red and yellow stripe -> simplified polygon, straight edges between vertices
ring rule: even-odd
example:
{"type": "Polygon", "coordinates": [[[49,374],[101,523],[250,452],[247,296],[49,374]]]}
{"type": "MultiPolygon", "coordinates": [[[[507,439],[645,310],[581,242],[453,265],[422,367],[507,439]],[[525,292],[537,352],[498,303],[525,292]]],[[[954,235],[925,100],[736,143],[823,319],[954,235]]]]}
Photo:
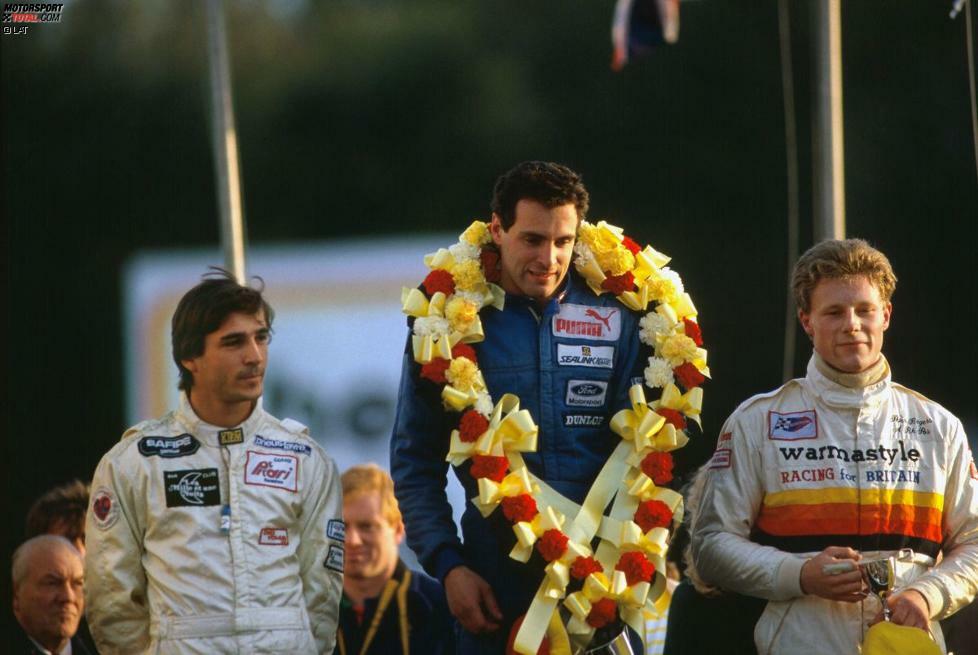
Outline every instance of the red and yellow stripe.
{"type": "Polygon", "coordinates": [[[788,490],[765,495],[755,526],[760,530],[772,536],[846,535],[897,534],[925,539],[938,543],[942,541],[943,494],[902,489],[858,489],[846,487],[788,490]]]}

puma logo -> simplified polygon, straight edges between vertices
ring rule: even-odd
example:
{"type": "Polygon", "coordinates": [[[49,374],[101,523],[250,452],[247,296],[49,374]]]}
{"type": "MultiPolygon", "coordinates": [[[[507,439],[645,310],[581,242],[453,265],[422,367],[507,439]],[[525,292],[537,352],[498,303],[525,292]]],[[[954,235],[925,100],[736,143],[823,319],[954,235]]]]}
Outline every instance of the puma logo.
{"type": "Polygon", "coordinates": [[[600,321],[604,324],[607,329],[611,330],[610,323],[610,319],[614,312],[609,312],[607,316],[601,316],[595,309],[589,308],[585,311],[585,315],[596,319],[600,321]]]}

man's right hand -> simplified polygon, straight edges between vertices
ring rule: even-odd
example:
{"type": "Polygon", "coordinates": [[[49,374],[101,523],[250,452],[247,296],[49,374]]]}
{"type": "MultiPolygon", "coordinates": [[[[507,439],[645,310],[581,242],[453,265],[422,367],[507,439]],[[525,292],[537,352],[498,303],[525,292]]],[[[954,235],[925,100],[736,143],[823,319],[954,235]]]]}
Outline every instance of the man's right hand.
{"type": "Polygon", "coordinates": [[[862,556],[851,548],[830,546],[814,557],[806,561],[801,570],[800,581],[803,593],[815,595],[826,599],[847,602],[857,602],[865,597],[862,574],[856,563],[862,556]],[[851,570],[840,573],[828,573],[823,570],[826,565],[851,563],[851,570]]]}
{"type": "Polygon", "coordinates": [[[467,567],[459,566],[452,569],[447,575],[444,582],[447,600],[451,612],[466,630],[475,634],[491,632],[499,629],[502,616],[491,588],[483,578],[467,567]]]}

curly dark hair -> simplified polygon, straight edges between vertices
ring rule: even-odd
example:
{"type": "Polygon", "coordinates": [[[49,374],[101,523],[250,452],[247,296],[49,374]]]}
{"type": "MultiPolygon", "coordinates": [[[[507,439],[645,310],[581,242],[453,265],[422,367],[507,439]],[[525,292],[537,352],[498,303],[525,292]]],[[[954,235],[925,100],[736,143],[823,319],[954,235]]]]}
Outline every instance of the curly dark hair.
{"type": "Polygon", "coordinates": [[[253,277],[257,287],[241,285],[228,270],[210,266],[211,271],[202,276],[202,281],[182,297],[172,318],[171,329],[172,355],[180,373],[179,390],[188,391],[193,387],[193,374],[182,365],[182,361],[200,356],[204,350],[206,336],[220,328],[229,315],[238,312],[252,316],[263,310],[267,327],[271,330],[275,312],[263,297],[264,283],[260,277],[253,277]]]}
{"type": "Polygon", "coordinates": [[[508,230],[515,221],[515,208],[520,199],[535,200],[549,209],[566,204],[574,204],[579,220],[585,219],[589,204],[589,194],[584,186],[580,175],[564,165],[550,162],[536,161],[527,161],[517,165],[497,179],[494,189],[490,210],[499,217],[503,230],[508,230]]]}
{"type": "Polygon", "coordinates": [[[84,541],[86,513],[89,499],[89,486],[77,479],[62,485],[52,488],[37,499],[29,509],[26,519],[26,534],[27,538],[50,533],[54,529],[60,526],[69,540],[80,539],[84,541]]]}

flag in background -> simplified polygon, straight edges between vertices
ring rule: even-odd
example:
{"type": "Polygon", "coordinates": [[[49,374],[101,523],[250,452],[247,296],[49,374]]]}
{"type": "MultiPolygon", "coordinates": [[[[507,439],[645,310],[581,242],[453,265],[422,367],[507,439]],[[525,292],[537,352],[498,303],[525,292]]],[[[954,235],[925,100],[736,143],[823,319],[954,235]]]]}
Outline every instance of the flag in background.
{"type": "Polygon", "coordinates": [[[621,71],[631,58],[646,55],[656,46],[662,43],[676,43],[679,35],[679,0],[617,0],[613,18],[612,29],[613,57],[611,66],[614,71],[621,71]]]}

